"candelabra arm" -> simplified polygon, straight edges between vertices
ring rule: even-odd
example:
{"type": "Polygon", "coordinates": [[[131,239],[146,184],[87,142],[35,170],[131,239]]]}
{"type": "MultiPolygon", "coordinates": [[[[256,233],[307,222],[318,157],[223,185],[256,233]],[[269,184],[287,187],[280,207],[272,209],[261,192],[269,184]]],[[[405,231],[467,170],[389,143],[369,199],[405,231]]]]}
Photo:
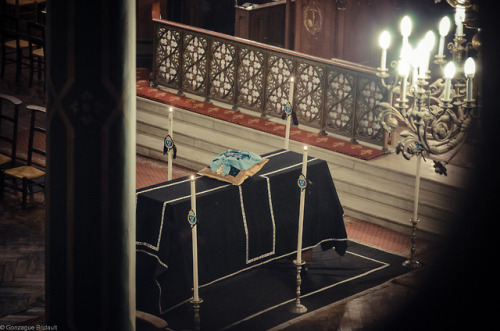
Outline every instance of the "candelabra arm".
{"type": "Polygon", "coordinates": [[[379,121],[381,125],[385,131],[390,132],[397,128],[398,124],[398,119],[406,124],[409,124],[406,118],[400,114],[400,113],[397,109],[387,102],[382,102],[377,105],[382,109],[379,114],[379,121]]]}

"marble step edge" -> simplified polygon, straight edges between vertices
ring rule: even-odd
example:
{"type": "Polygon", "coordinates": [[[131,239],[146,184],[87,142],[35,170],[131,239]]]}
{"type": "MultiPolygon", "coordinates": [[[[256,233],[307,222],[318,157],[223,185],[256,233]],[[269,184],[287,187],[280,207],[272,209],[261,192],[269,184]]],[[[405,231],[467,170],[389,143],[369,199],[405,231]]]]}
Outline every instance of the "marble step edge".
{"type": "MultiPolygon", "coordinates": [[[[177,133],[174,129],[174,140],[177,145],[177,142],[210,151],[216,155],[230,148],[240,150],[244,149],[252,151],[259,154],[265,153],[269,150],[275,150],[272,146],[261,144],[255,144],[252,140],[243,138],[236,136],[229,136],[223,132],[212,130],[181,121],[176,122],[177,133]],[[195,137],[192,133],[196,133],[195,137]]],[[[159,146],[163,149],[163,139],[168,133],[163,129],[151,126],[146,123],[138,122],[137,125],[137,132],[144,133],[161,138],[161,142],[159,146]]]]}
{"type": "MultiPolygon", "coordinates": [[[[355,187],[361,193],[365,193],[372,192],[379,196],[373,196],[374,200],[385,199],[394,199],[403,203],[407,204],[409,208],[413,209],[414,193],[414,185],[408,185],[382,177],[376,176],[370,173],[356,171],[352,169],[340,167],[331,167],[330,170],[335,184],[341,187],[345,190],[350,187],[355,187]]],[[[419,204],[452,213],[456,211],[455,204],[460,199],[461,195],[457,194],[451,195],[446,190],[442,190],[439,186],[437,191],[430,191],[420,187],[419,196],[419,204]]]]}
{"type": "MultiPolygon", "coordinates": [[[[178,149],[177,156],[173,163],[190,169],[197,170],[201,169],[211,162],[214,157],[214,154],[188,145],[184,145],[176,142],[177,147],[178,149]]],[[[163,142],[163,138],[152,136],[145,134],[137,134],[137,144],[136,153],[165,162],[166,163],[168,159],[167,155],[164,156],[162,146],[163,142]]]]}
{"type": "MultiPolygon", "coordinates": [[[[414,213],[391,206],[344,192],[338,192],[340,201],[344,209],[344,214],[350,216],[367,221],[401,233],[410,233],[412,225],[411,221],[414,213]]],[[[418,215],[417,231],[424,232],[429,236],[445,236],[452,222],[436,219],[431,217],[418,215]]]]}
{"type": "MultiPolygon", "coordinates": [[[[384,195],[379,193],[361,189],[358,187],[344,187],[342,184],[338,185],[336,183],[337,194],[343,194],[345,193],[357,196],[364,199],[385,205],[385,206],[397,208],[401,210],[412,214],[414,207],[413,201],[406,201],[393,196],[384,195]]],[[[424,217],[428,217],[441,220],[452,219],[455,215],[451,212],[446,211],[433,206],[430,206],[419,203],[418,212],[419,216],[424,217]]]]}

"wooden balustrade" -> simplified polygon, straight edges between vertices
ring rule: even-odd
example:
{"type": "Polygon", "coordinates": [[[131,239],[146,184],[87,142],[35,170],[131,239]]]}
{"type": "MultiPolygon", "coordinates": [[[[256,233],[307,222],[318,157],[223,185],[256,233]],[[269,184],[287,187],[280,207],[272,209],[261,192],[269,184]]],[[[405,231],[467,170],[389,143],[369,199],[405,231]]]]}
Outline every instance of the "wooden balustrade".
{"type": "Polygon", "coordinates": [[[322,134],[333,133],[347,136],[353,141],[365,141],[385,147],[384,133],[378,120],[378,104],[386,99],[387,92],[373,68],[341,60],[327,60],[268,45],[161,19],[153,12],[153,23],[155,27],[153,73],[153,85],[172,88],[204,97],[208,100],[217,100],[237,107],[241,107],[259,112],[265,117],[272,116],[280,118],[289,99],[290,77],[295,77],[295,85],[293,99],[293,108],[296,112],[300,123],[318,129],[322,134]]]}

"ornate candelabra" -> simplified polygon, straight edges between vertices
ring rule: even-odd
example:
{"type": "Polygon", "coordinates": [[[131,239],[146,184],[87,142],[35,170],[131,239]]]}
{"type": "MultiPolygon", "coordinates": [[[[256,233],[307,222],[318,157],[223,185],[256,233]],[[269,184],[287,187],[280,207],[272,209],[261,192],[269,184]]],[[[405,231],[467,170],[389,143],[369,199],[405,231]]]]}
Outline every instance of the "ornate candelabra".
{"type": "MultiPolygon", "coordinates": [[[[432,77],[429,65],[436,38],[431,30],[427,33],[416,48],[412,48],[409,39],[412,27],[410,18],[406,15],[401,22],[402,46],[399,60],[391,62],[390,67],[394,69],[392,74],[386,66],[386,56],[390,43],[390,34],[385,31],[380,35],[379,42],[382,49],[381,65],[377,74],[389,92],[388,102],[380,103],[380,122],[385,131],[391,132],[401,124],[404,128],[400,133],[401,139],[396,146],[396,154],[400,153],[407,159],[417,156],[414,204],[411,239],[412,243],[410,259],[403,264],[412,268],[420,267],[420,263],[414,259],[416,231],[418,221],[418,207],[421,159],[427,155],[439,155],[452,151],[447,163],[458,153],[465,141],[476,111],[476,103],[473,92],[473,79],[475,72],[475,63],[471,56],[464,61],[465,56],[472,47],[472,43],[467,43],[463,30],[466,8],[470,7],[469,0],[448,0],[456,9],[455,17],[456,31],[454,40],[447,45],[452,56],[451,61],[447,62],[444,53],[445,38],[449,31],[451,23],[449,17],[444,17],[439,24],[439,41],[438,52],[433,61],[444,72],[444,78],[438,78],[431,83],[432,77]]],[[[435,172],[446,175],[446,166],[442,162],[434,161],[435,172]]]]}

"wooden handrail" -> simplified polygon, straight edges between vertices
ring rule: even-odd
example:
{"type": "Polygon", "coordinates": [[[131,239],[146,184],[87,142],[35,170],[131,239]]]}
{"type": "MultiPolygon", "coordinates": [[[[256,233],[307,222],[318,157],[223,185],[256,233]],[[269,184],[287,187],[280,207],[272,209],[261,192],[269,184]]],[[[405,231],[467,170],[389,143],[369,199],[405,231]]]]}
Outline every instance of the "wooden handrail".
{"type": "Polygon", "coordinates": [[[233,36],[188,25],[163,19],[159,17],[153,17],[153,21],[158,23],[176,27],[198,33],[210,35],[215,37],[248,45],[248,46],[257,47],[275,52],[279,52],[288,55],[300,57],[306,59],[340,67],[351,70],[355,70],[361,72],[369,74],[376,74],[377,72],[376,68],[340,59],[326,59],[307,54],[294,51],[266,44],[251,40],[233,36]]]}

